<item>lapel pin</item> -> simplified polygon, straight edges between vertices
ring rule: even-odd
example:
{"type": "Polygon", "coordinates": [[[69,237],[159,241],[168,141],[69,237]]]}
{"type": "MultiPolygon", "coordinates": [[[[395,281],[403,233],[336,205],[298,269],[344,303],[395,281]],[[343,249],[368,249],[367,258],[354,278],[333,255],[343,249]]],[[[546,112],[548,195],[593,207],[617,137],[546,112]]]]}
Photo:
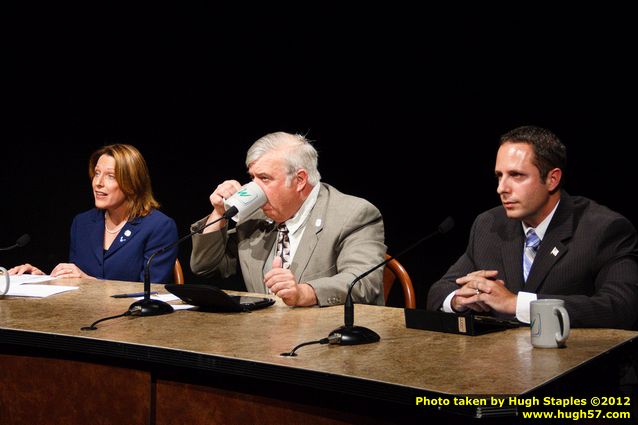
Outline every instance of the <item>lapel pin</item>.
{"type": "Polygon", "coordinates": [[[318,218],[315,223],[315,227],[321,227],[322,221],[322,219],[320,218],[318,218]]]}
{"type": "Polygon", "coordinates": [[[124,233],[124,236],[129,237],[131,235],[131,231],[127,229],[124,233]]]}
{"type": "Polygon", "coordinates": [[[551,250],[551,254],[554,256],[557,256],[559,252],[559,251],[555,246],[552,251],[551,250]]]}

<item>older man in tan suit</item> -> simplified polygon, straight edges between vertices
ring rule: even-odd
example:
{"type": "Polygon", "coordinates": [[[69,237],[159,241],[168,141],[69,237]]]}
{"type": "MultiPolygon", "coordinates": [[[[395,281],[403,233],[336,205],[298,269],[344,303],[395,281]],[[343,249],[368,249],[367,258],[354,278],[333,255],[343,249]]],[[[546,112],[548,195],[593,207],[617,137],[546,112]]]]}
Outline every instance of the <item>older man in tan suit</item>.
{"type": "MultiPolygon", "coordinates": [[[[304,136],[278,132],[263,136],[251,146],[246,156],[246,165],[252,178],[265,192],[268,201],[262,208],[229,231],[223,219],[193,237],[191,268],[196,274],[226,277],[236,273],[238,260],[247,291],[266,293],[270,291],[283,299],[286,304],[293,306],[332,305],[344,303],[349,285],[355,277],[383,261],[385,252],[383,220],[379,210],[366,200],[344,194],[331,186],[321,182],[317,166],[317,152],[304,136]]],[[[354,302],[383,305],[382,267],[359,282],[352,291],[354,302]]],[[[225,211],[224,200],[233,195],[241,186],[237,180],[228,180],[220,183],[210,197],[214,212],[196,224],[192,228],[221,218],[225,211]]]]}

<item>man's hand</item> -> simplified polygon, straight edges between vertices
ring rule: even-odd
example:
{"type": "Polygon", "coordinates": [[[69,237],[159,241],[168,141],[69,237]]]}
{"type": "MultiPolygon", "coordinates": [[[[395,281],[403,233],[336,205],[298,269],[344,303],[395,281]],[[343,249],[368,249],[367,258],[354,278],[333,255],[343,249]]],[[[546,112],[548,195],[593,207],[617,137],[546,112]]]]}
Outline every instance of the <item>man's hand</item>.
{"type": "Polygon", "coordinates": [[[310,285],[302,283],[297,283],[294,275],[290,270],[282,268],[282,259],[276,256],[273,262],[272,269],[264,277],[264,283],[270,290],[274,294],[278,296],[289,306],[309,306],[317,304],[316,294],[310,285]]]}
{"type": "Polygon", "coordinates": [[[456,283],[462,286],[457,291],[451,302],[452,308],[456,310],[462,310],[468,308],[478,312],[486,312],[492,310],[500,313],[516,315],[516,308],[517,296],[507,289],[503,280],[497,279],[498,271],[494,270],[479,270],[457,279],[456,283]]]}
{"type": "MultiPolygon", "coordinates": [[[[235,180],[227,180],[218,185],[214,192],[210,195],[209,199],[213,207],[213,211],[210,215],[206,223],[207,224],[222,217],[226,210],[223,201],[231,196],[241,188],[241,184],[235,180]]],[[[218,231],[226,224],[225,220],[221,220],[221,221],[204,229],[202,233],[209,233],[214,231],[218,231]]]]}

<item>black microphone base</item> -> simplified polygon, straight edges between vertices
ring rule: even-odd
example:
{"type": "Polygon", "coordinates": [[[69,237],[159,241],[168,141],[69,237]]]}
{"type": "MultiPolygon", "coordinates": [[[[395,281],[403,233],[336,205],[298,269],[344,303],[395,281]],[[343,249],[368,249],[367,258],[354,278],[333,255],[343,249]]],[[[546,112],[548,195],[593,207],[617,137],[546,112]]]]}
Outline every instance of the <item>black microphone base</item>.
{"type": "Polygon", "coordinates": [[[151,316],[167,314],[172,313],[174,310],[172,306],[164,301],[151,299],[143,299],[132,303],[129,309],[132,315],[139,316],[151,316]]]}
{"type": "Polygon", "coordinates": [[[355,345],[371,343],[380,341],[380,336],[375,332],[367,328],[358,326],[343,326],[334,330],[330,333],[329,337],[339,337],[339,342],[336,344],[345,345],[355,345]]]}

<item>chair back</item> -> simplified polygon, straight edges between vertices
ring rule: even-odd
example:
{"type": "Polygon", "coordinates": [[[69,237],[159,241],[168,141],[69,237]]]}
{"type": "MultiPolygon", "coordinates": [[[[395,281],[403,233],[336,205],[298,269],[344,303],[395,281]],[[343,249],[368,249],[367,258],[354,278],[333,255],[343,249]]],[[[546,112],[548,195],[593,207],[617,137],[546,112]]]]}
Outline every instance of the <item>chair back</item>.
{"type": "Polygon", "coordinates": [[[176,259],[173,271],[173,279],[175,284],[182,285],[184,284],[184,277],[182,267],[178,258],[176,258],[176,259]]]}
{"type": "MultiPolygon", "coordinates": [[[[384,287],[384,298],[387,302],[391,289],[395,281],[398,280],[402,287],[404,300],[404,304],[405,308],[416,309],[416,299],[411,279],[407,271],[396,259],[393,259],[387,263],[384,269],[383,281],[384,287]]],[[[386,253],[386,260],[392,257],[386,253]]]]}

